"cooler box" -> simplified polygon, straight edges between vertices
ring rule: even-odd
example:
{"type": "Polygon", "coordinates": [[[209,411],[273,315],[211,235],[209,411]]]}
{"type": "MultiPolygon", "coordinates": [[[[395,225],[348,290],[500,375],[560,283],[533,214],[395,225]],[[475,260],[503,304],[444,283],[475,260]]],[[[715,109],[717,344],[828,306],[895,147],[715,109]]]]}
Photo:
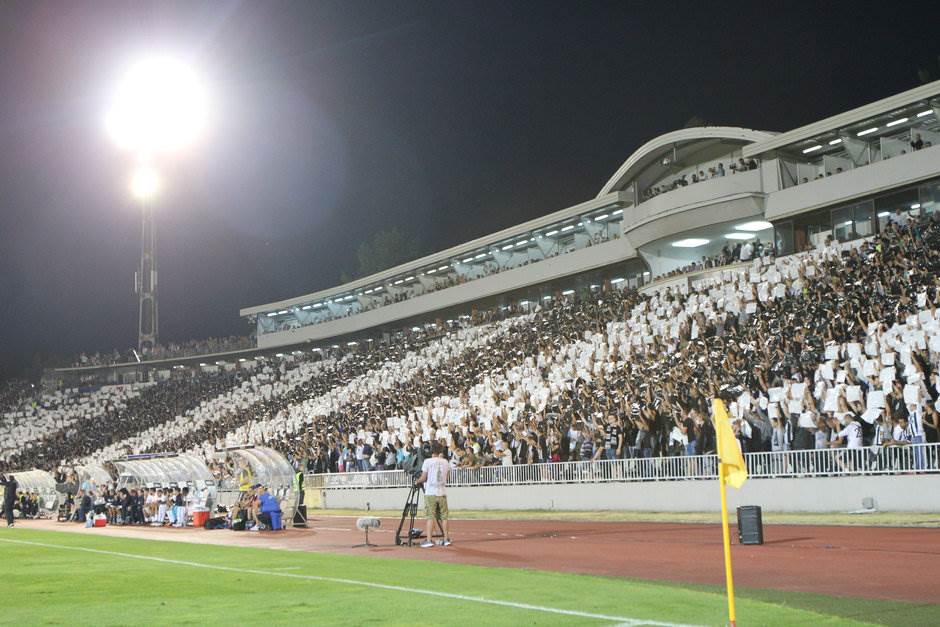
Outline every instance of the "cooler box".
{"type": "Polygon", "coordinates": [[[737,519],[739,543],[743,545],[763,545],[762,512],[760,506],[742,506],[737,508],[737,519]]]}
{"type": "Polygon", "coordinates": [[[278,512],[271,512],[272,530],[282,530],[282,512],[278,511],[278,512]]]}
{"type": "Polygon", "coordinates": [[[210,512],[207,510],[200,510],[198,511],[194,511],[192,515],[193,525],[195,527],[204,527],[208,521],[210,512]]]}
{"type": "Polygon", "coordinates": [[[94,521],[94,527],[103,527],[107,526],[107,522],[108,522],[106,518],[96,518],[94,521]]]}

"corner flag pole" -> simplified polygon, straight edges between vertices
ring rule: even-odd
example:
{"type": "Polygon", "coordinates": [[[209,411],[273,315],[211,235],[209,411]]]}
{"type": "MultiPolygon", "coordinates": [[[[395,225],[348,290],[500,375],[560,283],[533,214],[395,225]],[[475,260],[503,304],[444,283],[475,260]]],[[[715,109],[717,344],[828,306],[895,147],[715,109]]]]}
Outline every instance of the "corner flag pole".
{"type": "Polygon", "coordinates": [[[736,627],[732,567],[731,560],[729,526],[727,506],[725,464],[719,462],[719,479],[721,499],[724,563],[725,563],[727,597],[728,601],[729,623],[730,627],[736,627]]]}

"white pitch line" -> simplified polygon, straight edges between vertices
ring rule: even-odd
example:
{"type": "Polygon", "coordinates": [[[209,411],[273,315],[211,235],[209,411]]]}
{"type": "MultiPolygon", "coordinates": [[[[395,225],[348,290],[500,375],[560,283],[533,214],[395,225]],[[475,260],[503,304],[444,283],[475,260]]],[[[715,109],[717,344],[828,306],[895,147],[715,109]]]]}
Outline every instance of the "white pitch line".
{"type": "Polygon", "coordinates": [[[429,596],[511,608],[614,622],[619,627],[637,627],[645,625],[656,627],[693,627],[688,625],[585,612],[460,594],[364,581],[315,575],[307,575],[267,570],[238,568],[204,563],[128,553],[31,541],[0,538],[0,542],[33,546],[61,550],[67,550],[170,564],[245,574],[255,574],[261,576],[271,576],[349,585],[429,596]]]}

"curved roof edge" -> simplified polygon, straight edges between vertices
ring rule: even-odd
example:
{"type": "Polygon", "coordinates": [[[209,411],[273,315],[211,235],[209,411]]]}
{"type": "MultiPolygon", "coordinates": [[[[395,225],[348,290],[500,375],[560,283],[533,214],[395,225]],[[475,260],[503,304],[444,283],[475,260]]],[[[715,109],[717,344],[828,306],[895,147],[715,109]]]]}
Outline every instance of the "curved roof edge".
{"type": "Polygon", "coordinates": [[[708,139],[727,139],[738,140],[749,143],[765,140],[774,137],[774,133],[736,127],[714,126],[692,127],[670,132],[659,136],[647,142],[634,151],[613,175],[599,192],[598,197],[609,194],[617,188],[633,174],[632,170],[650,153],[667,146],[677,143],[708,139]]]}

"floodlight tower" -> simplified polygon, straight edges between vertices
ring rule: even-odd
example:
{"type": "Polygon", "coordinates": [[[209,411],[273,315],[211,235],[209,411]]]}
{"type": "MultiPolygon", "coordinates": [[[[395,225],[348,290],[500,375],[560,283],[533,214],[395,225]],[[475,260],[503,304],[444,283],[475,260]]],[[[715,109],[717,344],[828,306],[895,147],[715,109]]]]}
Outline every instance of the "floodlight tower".
{"type": "Polygon", "coordinates": [[[135,286],[139,301],[138,350],[141,355],[149,354],[156,345],[158,339],[157,269],[154,245],[155,241],[155,225],[153,217],[153,198],[159,190],[159,179],[154,170],[143,164],[134,175],[131,181],[131,192],[141,203],[142,226],[141,231],[141,255],[139,268],[135,278],[135,286]]]}
{"type": "Polygon", "coordinates": [[[153,57],[132,65],[113,95],[113,104],[106,117],[107,130],[118,147],[136,153],[139,165],[131,180],[131,193],[141,204],[142,223],[141,238],[141,256],[135,282],[139,305],[139,323],[138,348],[141,354],[149,354],[158,341],[157,276],[155,250],[155,228],[153,200],[161,186],[159,177],[150,164],[157,155],[179,152],[194,141],[204,126],[206,107],[205,93],[191,68],[179,60],[165,57],[153,57]]]}

